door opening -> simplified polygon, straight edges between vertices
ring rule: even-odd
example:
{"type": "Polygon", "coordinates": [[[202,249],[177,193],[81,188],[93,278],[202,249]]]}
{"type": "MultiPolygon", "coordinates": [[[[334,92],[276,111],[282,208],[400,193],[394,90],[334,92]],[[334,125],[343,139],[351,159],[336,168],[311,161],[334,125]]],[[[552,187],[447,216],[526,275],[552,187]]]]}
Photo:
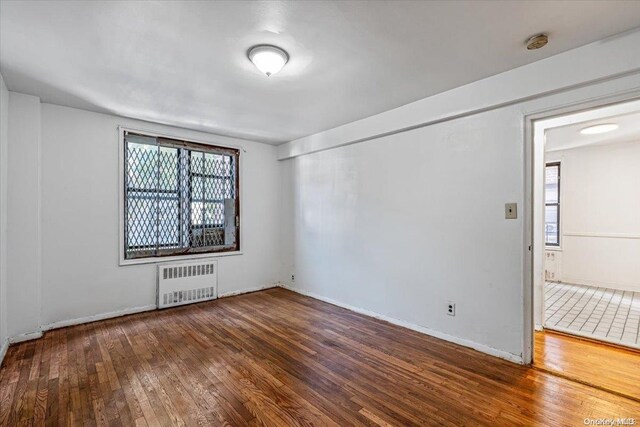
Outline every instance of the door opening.
{"type": "Polygon", "coordinates": [[[639,391],[637,368],[640,362],[640,227],[640,107],[640,99],[532,120],[532,207],[531,218],[533,234],[532,256],[533,284],[533,363],[536,367],[626,394],[639,391]]]}

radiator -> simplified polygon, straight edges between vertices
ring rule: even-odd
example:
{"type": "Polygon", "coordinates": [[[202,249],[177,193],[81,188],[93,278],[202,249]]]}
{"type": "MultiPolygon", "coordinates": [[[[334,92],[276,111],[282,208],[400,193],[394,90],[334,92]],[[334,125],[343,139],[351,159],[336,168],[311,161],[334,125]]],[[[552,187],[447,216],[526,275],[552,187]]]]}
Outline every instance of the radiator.
{"type": "Polygon", "coordinates": [[[217,298],[217,260],[203,260],[196,262],[173,264],[160,264],[158,267],[158,289],[157,294],[158,298],[157,302],[158,308],[164,308],[210,300],[217,298]]]}

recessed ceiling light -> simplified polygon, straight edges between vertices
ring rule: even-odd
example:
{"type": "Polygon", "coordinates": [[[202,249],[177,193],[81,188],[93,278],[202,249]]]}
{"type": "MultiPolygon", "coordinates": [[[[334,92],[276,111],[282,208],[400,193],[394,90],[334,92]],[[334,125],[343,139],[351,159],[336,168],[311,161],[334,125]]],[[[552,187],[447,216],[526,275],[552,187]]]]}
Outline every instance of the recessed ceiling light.
{"type": "Polygon", "coordinates": [[[616,130],[619,126],[613,123],[607,123],[605,124],[601,124],[587,127],[580,130],[580,133],[584,135],[591,135],[604,133],[616,130]]]}
{"type": "Polygon", "coordinates": [[[248,52],[248,57],[255,66],[262,72],[269,76],[279,72],[288,61],[289,57],[286,51],[278,47],[270,45],[259,45],[251,48],[248,52]]]}
{"type": "Polygon", "coordinates": [[[526,46],[528,50],[534,50],[539,49],[545,46],[548,42],[548,37],[546,34],[542,33],[541,34],[535,35],[529,38],[526,43],[526,46]]]}

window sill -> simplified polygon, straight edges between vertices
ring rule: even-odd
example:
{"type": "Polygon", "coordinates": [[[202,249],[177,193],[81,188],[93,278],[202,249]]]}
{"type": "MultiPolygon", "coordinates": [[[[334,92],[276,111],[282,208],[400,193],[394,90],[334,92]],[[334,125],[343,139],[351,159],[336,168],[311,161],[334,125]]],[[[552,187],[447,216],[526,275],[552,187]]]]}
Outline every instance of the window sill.
{"type": "Polygon", "coordinates": [[[190,260],[221,257],[243,255],[243,251],[234,251],[230,252],[217,252],[187,255],[170,256],[160,257],[154,257],[134,259],[120,259],[119,266],[137,265],[144,264],[157,264],[171,262],[192,261],[190,260]]]}
{"type": "Polygon", "coordinates": [[[545,246],[545,251],[551,251],[562,252],[562,248],[557,246],[545,246]]]}

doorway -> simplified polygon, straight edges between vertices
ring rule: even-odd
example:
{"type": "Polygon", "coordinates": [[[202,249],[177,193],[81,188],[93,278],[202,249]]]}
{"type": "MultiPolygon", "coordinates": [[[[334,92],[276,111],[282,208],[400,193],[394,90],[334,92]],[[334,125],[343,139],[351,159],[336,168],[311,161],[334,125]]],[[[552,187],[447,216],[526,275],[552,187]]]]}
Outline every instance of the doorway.
{"type": "Polygon", "coordinates": [[[640,101],[634,100],[538,120],[533,123],[533,258],[534,366],[621,394],[640,396],[637,374],[640,364],[640,245],[640,101]]]}

